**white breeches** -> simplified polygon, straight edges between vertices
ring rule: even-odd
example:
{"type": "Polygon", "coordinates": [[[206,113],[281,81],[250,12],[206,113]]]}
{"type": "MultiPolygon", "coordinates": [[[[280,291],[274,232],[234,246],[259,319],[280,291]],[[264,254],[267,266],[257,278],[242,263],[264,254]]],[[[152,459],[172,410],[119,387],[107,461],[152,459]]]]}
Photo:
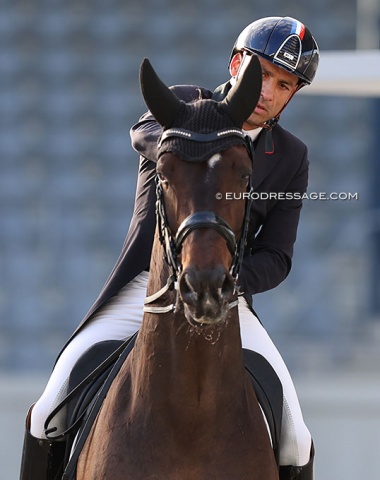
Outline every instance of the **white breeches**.
{"type": "MultiPolygon", "coordinates": [[[[68,377],[74,365],[83,352],[96,343],[105,340],[120,340],[128,338],[140,328],[143,314],[142,307],[146,292],[148,273],[144,271],[129,283],[98,312],[70,342],[63,351],[56,364],[44,392],[33,408],[31,419],[31,434],[38,438],[45,438],[44,431],[44,422],[51,411],[57,406],[67,393],[68,377]]],[[[274,369],[279,377],[283,386],[284,400],[280,454],[280,465],[302,466],[308,463],[310,457],[311,441],[311,436],[304,422],[301,410],[293,383],[284,361],[264,328],[251,311],[243,297],[239,297],[239,314],[243,347],[257,352],[264,356],[274,369]]],[[[54,420],[54,426],[57,420],[64,425],[64,419],[57,416],[54,420]]]]}

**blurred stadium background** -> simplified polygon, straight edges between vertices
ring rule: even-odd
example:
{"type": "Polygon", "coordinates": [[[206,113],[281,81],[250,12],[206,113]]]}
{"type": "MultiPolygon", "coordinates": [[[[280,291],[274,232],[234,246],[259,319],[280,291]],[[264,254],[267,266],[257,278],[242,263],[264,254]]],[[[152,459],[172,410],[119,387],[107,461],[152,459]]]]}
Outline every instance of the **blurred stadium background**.
{"type": "MultiPolygon", "coordinates": [[[[227,65],[232,44],[243,27],[261,16],[292,15],[309,26],[323,53],[361,49],[379,51],[380,9],[379,0],[299,1],[195,0],[188,2],[169,0],[1,0],[0,7],[0,399],[2,434],[0,440],[1,479],[17,479],[26,407],[39,396],[59,349],[94,301],[118,255],[132,214],[138,158],[130,146],[129,129],[145,109],[139,90],[138,71],[142,58],[148,56],[167,84],[193,83],[213,88],[228,78],[227,65]]],[[[294,377],[309,426],[317,443],[316,477],[331,480],[378,476],[374,461],[380,449],[378,431],[380,424],[380,170],[378,150],[380,100],[366,89],[367,83],[359,79],[357,92],[315,91],[313,95],[298,94],[283,115],[280,123],[308,143],[311,165],[309,192],[344,193],[358,194],[357,200],[305,201],[291,274],[279,288],[255,297],[256,309],[282,353],[294,377]]],[[[351,65],[352,74],[373,68],[368,61],[351,65]]],[[[331,77],[342,71],[338,62],[334,66],[331,77]]]]}

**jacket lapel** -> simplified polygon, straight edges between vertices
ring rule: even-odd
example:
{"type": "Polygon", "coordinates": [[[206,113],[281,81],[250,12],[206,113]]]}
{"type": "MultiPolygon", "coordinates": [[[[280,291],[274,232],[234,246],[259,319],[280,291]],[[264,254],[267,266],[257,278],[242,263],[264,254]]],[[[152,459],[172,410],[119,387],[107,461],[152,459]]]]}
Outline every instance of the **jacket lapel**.
{"type": "Polygon", "coordinates": [[[257,144],[255,148],[255,152],[253,166],[252,184],[254,189],[255,189],[262,183],[279,161],[281,157],[280,153],[277,153],[276,150],[272,153],[265,153],[265,141],[266,131],[264,130],[260,133],[257,144]]]}
{"type": "MultiPolygon", "coordinates": [[[[265,153],[265,145],[266,131],[264,128],[259,136],[255,147],[255,151],[253,169],[252,183],[254,190],[258,187],[270,173],[282,156],[274,150],[274,153],[265,153]]],[[[212,98],[216,101],[220,101],[224,99],[231,87],[230,82],[226,82],[215,89],[212,98]]],[[[273,129],[272,133],[275,137],[275,132],[273,129]]]]}

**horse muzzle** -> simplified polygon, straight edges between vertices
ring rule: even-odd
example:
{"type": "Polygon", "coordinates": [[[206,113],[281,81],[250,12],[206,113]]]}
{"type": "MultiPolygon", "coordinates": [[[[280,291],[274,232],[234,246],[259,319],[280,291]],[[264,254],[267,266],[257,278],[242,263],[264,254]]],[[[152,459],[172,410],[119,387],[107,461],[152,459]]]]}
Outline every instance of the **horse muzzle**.
{"type": "Polygon", "coordinates": [[[231,275],[222,265],[206,270],[200,270],[195,267],[189,267],[184,270],[180,276],[179,281],[179,294],[184,306],[184,312],[187,319],[190,323],[207,324],[211,325],[219,323],[225,320],[229,311],[229,303],[234,292],[235,283],[231,275]]]}

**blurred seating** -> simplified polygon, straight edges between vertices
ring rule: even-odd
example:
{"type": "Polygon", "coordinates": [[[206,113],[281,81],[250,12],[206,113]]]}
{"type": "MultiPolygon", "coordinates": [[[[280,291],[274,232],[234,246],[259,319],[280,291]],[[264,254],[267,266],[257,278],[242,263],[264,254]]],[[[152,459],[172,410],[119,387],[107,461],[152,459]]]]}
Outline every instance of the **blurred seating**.
{"type": "MultiPolygon", "coordinates": [[[[168,0],[51,2],[7,1],[0,8],[0,152],[0,368],[12,370],[49,370],[56,354],[96,297],[119,253],[132,213],[138,158],[130,147],[129,128],[145,110],[138,86],[139,63],[147,55],[167,83],[196,83],[212,88],[227,79],[227,63],[232,45],[240,29],[256,17],[268,15],[268,6],[243,2],[196,1],[184,3],[168,0]]],[[[366,298],[368,251],[359,248],[357,239],[366,241],[364,220],[366,202],[309,202],[305,203],[292,273],[282,286],[257,298],[258,311],[294,367],[299,360],[293,341],[301,337],[306,344],[323,345],[323,351],[333,362],[339,354],[346,359],[348,348],[336,349],[336,341],[344,336],[344,346],[354,342],[366,298]]],[[[370,109],[368,100],[299,97],[283,115],[283,123],[308,143],[311,161],[311,190],[316,191],[353,191],[366,185],[368,172],[366,162],[371,143],[367,121],[370,109]]],[[[320,37],[320,48],[353,48],[355,17],[342,0],[329,7],[331,14],[325,15],[326,1],[300,9],[300,16],[320,37]]],[[[273,1],[270,6],[273,13],[286,14],[282,3],[273,1]]]]}

